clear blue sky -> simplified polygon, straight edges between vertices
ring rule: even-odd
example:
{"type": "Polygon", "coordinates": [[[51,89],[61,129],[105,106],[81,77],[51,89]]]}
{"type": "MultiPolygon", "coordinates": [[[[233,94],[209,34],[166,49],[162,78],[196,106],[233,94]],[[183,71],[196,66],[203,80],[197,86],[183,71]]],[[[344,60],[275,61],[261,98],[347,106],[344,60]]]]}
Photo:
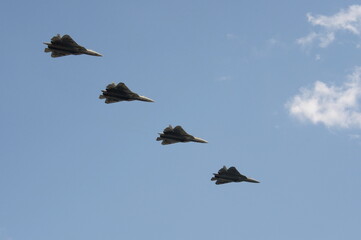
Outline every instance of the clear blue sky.
{"type": "Polygon", "coordinates": [[[360,239],[361,235],[361,130],[358,105],[360,94],[359,72],[361,47],[359,8],[348,8],[360,1],[227,1],[214,0],[158,1],[4,1],[0,5],[1,56],[0,87],[0,240],[70,240],[127,239],[182,240],[186,239],[319,240],[360,239]],[[53,59],[44,50],[44,43],[57,33],[71,35],[79,44],[101,53],[104,57],[70,56],[53,59]],[[98,96],[110,82],[125,82],[131,90],[153,99],[155,103],[125,102],[106,105],[98,96]],[[181,125],[191,134],[209,140],[208,144],[187,143],[163,146],[154,139],[168,124],[181,125]],[[258,180],[261,184],[241,183],[216,186],[209,178],[223,165],[236,166],[241,173],[258,180]]]}

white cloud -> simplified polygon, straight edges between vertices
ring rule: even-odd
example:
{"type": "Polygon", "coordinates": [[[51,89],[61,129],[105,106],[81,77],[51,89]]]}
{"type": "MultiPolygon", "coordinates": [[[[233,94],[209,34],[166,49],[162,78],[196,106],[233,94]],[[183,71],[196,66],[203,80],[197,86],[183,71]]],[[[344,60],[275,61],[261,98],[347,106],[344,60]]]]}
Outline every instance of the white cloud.
{"type": "Polygon", "coordinates": [[[321,58],[320,54],[316,54],[315,57],[316,62],[317,61],[321,60],[321,58]]]}
{"type": "Polygon", "coordinates": [[[353,33],[358,35],[360,34],[361,12],[361,5],[352,5],[346,10],[342,10],[334,15],[328,17],[323,15],[313,16],[311,14],[307,14],[308,21],[313,25],[318,25],[326,28],[333,31],[340,30],[347,30],[353,33]]]}
{"type": "Polygon", "coordinates": [[[335,38],[335,34],[333,32],[329,32],[331,33],[323,34],[319,35],[319,42],[320,40],[319,46],[323,48],[327,47],[329,44],[333,42],[335,38]]]}
{"type": "Polygon", "coordinates": [[[350,139],[356,140],[354,139],[360,139],[361,137],[361,135],[359,134],[349,134],[350,139]]]}
{"type": "Polygon", "coordinates": [[[217,79],[219,81],[228,81],[232,79],[230,76],[222,76],[217,79]]]}
{"type": "Polygon", "coordinates": [[[277,39],[272,37],[273,38],[268,39],[267,41],[269,45],[274,46],[281,44],[279,43],[281,42],[277,39]]]}
{"type": "Polygon", "coordinates": [[[361,36],[361,5],[352,5],[346,10],[341,9],[339,12],[331,16],[327,16],[321,15],[313,16],[309,13],[307,14],[307,18],[309,22],[313,25],[322,27],[322,31],[318,33],[312,32],[307,36],[296,40],[297,43],[304,46],[313,43],[314,41],[318,41],[320,47],[326,47],[335,40],[335,33],[342,30],[350,32],[358,36],[361,36]]]}
{"type": "Polygon", "coordinates": [[[310,34],[302,38],[297,39],[296,42],[301,45],[304,46],[310,45],[311,44],[315,41],[318,40],[319,42],[319,47],[325,48],[326,47],[335,40],[335,36],[333,32],[325,33],[319,33],[311,32],[310,34]]]}
{"type": "Polygon", "coordinates": [[[309,121],[314,124],[323,124],[328,127],[351,128],[361,128],[361,113],[359,107],[359,101],[361,98],[361,67],[356,67],[353,73],[348,76],[348,80],[341,86],[328,85],[323,82],[317,81],[312,88],[302,88],[299,94],[293,97],[286,105],[290,114],[300,120],[309,121]]]}
{"type": "Polygon", "coordinates": [[[316,39],[318,38],[319,34],[315,33],[316,32],[311,32],[311,33],[304,37],[300,38],[296,40],[297,43],[304,46],[310,44],[316,39]]]}
{"type": "Polygon", "coordinates": [[[238,38],[238,36],[234,34],[230,33],[228,33],[227,35],[226,33],[226,38],[229,40],[233,40],[238,38]]]}

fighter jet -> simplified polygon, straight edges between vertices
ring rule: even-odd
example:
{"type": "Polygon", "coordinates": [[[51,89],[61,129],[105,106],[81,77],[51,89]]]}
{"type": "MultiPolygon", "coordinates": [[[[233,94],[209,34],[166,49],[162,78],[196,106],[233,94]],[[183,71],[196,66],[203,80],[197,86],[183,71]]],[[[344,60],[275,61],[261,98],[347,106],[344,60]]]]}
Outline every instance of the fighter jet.
{"type": "Polygon", "coordinates": [[[82,46],[78,45],[69,35],[65,35],[62,37],[58,34],[52,38],[50,43],[45,42],[44,44],[48,46],[48,47],[44,49],[44,52],[52,52],[51,57],[55,58],[70,55],[76,55],[85,54],[95,56],[102,56],[102,55],[92,50],[87,49],[82,46]]]}
{"type": "Polygon", "coordinates": [[[112,83],[108,85],[107,84],[106,90],[102,90],[103,94],[99,96],[99,99],[106,99],[104,103],[110,104],[108,103],[113,103],[121,101],[131,101],[136,100],[150,102],[154,102],[153,100],[144,96],[140,96],[132,91],[122,82],[118,84],[112,83]]]}
{"type": "Polygon", "coordinates": [[[207,141],[197,137],[195,137],[187,133],[181,126],[176,126],[174,129],[170,124],[168,127],[163,130],[163,133],[159,133],[160,136],[155,140],[160,141],[162,141],[161,145],[165,145],[172,144],[180,142],[194,142],[207,143],[207,141]]]}
{"type": "Polygon", "coordinates": [[[233,182],[241,182],[243,181],[255,183],[259,183],[259,181],[249,178],[239,173],[237,169],[234,167],[230,167],[228,170],[225,165],[218,171],[218,173],[214,173],[214,177],[211,178],[211,181],[216,181],[215,184],[220,185],[218,184],[223,184],[233,182]]]}

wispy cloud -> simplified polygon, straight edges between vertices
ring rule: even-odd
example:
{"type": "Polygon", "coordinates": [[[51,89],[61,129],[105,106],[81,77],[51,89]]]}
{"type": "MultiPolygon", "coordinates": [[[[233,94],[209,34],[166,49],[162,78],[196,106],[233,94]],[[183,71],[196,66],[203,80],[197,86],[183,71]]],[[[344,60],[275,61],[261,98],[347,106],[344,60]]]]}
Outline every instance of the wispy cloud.
{"type": "Polygon", "coordinates": [[[318,26],[322,28],[320,32],[310,32],[307,36],[297,39],[296,42],[301,45],[304,46],[310,45],[314,42],[318,42],[319,47],[325,48],[335,40],[335,36],[336,32],[341,31],[346,31],[358,36],[361,36],[361,5],[352,5],[346,10],[341,9],[338,13],[330,16],[320,15],[313,16],[309,12],[307,15],[308,22],[309,22],[314,26],[318,26]]]}
{"type": "Polygon", "coordinates": [[[271,46],[276,46],[281,44],[281,42],[276,38],[273,37],[269,39],[268,38],[267,43],[271,46]]]}
{"type": "Polygon", "coordinates": [[[238,36],[235,34],[231,33],[227,33],[226,36],[227,39],[230,40],[238,39],[238,36]]]}
{"type": "Polygon", "coordinates": [[[290,114],[300,120],[308,121],[314,124],[323,124],[328,127],[351,128],[361,128],[361,113],[359,108],[359,104],[361,97],[361,67],[356,67],[353,73],[348,76],[348,80],[340,86],[328,85],[322,81],[317,81],[312,88],[302,88],[299,94],[293,97],[286,105],[287,108],[290,114]]]}
{"type": "Polygon", "coordinates": [[[228,81],[232,79],[232,77],[230,76],[222,76],[218,78],[217,77],[217,81],[228,81]]]}
{"type": "Polygon", "coordinates": [[[2,228],[0,228],[0,240],[11,240],[13,239],[6,234],[6,229],[2,228]]]}
{"type": "Polygon", "coordinates": [[[335,37],[333,32],[329,33],[319,33],[311,32],[310,34],[302,38],[297,39],[296,42],[301,45],[303,46],[307,46],[312,44],[314,41],[318,41],[319,42],[319,46],[323,48],[327,47],[330,43],[334,41],[335,37]]]}
{"type": "Polygon", "coordinates": [[[361,135],[359,134],[349,134],[350,139],[355,140],[355,139],[358,140],[361,138],[361,135]]]}

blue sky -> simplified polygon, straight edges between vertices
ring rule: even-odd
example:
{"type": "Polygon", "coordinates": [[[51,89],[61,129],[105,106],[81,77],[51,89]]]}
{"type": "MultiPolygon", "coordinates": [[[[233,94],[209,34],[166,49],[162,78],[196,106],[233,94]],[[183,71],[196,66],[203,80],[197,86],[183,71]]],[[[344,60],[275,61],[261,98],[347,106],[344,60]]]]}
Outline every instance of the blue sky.
{"type": "Polygon", "coordinates": [[[269,239],[357,239],[361,237],[360,223],[361,181],[361,113],[359,108],[361,91],[361,65],[359,61],[361,48],[361,5],[356,1],[166,1],[104,1],[100,2],[70,1],[35,1],[2,1],[0,9],[1,44],[0,99],[0,240],[127,239],[218,239],[222,238],[269,239]],[[57,33],[71,35],[79,44],[103,54],[103,57],[71,56],[54,59],[44,52],[44,43],[57,33]],[[110,82],[124,82],[133,91],[153,99],[156,103],[126,102],[107,105],[97,97],[110,82]],[[154,139],[168,124],[181,125],[191,134],[209,140],[208,144],[187,143],[163,146],[154,139]],[[241,173],[258,180],[260,184],[241,183],[216,186],[209,178],[223,165],[236,166],[241,173]]]}

